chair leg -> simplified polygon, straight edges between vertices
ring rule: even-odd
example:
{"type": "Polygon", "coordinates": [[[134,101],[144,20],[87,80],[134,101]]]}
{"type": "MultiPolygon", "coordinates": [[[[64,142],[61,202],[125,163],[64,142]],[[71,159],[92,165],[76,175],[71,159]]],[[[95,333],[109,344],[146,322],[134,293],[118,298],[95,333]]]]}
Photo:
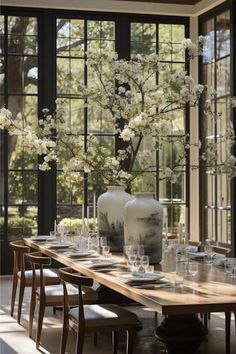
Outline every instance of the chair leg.
{"type": "Polygon", "coordinates": [[[231,332],[230,334],[231,330],[231,312],[226,312],[225,315],[225,334],[226,350],[226,354],[230,354],[230,342],[231,332]]]}
{"type": "Polygon", "coordinates": [[[127,343],[126,354],[133,354],[133,350],[134,334],[134,328],[132,327],[127,330],[127,343]]]}
{"type": "Polygon", "coordinates": [[[12,293],[11,298],[11,316],[13,316],[14,312],[14,308],[16,295],[17,287],[18,280],[16,275],[13,275],[12,293]]]}
{"type": "Polygon", "coordinates": [[[38,317],[37,331],[36,336],[36,348],[38,349],[40,345],[41,336],[43,321],[45,309],[45,305],[41,298],[41,300],[40,301],[38,317]]]}
{"type": "Polygon", "coordinates": [[[36,303],[35,294],[33,290],[33,288],[31,294],[30,310],[29,314],[29,318],[28,333],[29,337],[32,337],[33,323],[35,308],[36,303]]]}
{"type": "Polygon", "coordinates": [[[83,354],[84,338],[85,333],[82,330],[78,329],[77,341],[77,345],[76,352],[78,354],[83,354]]]}
{"type": "Polygon", "coordinates": [[[98,342],[98,337],[97,332],[94,332],[94,337],[93,335],[94,342],[94,346],[97,346],[98,342]]]}
{"type": "Polygon", "coordinates": [[[157,327],[158,323],[158,313],[156,312],[154,312],[154,326],[157,327]]]}
{"type": "Polygon", "coordinates": [[[64,319],[63,322],[62,336],[61,339],[60,354],[65,354],[67,341],[69,329],[69,323],[68,319],[64,319]]]}
{"type": "Polygon", "coordinates": [[[118,332],[114,331],[112,331],[112,354],[117,354],[117,350],[118,336],[118,332]]]}
{"type": "Polygon", "coordinates": [[[204,324],[204,326],[207,330],[208,326],[208,313],[204,313],[203,316],[204,324]]]}
{"type": "Polygon", "coordinates": [[[25,285],[24,281],[21,280],[20,283],[19,295],[18,308],[18,312],[17,321],[20,325],[21,316],[22,308],[23,299],[24,295],[25,285]]]}

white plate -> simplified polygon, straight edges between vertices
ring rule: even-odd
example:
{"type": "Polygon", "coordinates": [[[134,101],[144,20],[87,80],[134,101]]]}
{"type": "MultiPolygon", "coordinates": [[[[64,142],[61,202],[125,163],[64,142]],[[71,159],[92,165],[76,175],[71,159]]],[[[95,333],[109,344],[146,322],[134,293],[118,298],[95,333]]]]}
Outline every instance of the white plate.
{"type": "Polygon", "coordinates": [[[80,251],[76,252],[68,252],[64,254],[67,256],[73,258],[77,258],[82,257],[91,256],[96,254],[96,251],[90,250],[91,251],[78,252],[80,251]]]}
{"type": "Polygon", "coordinates": [[[125,274],[120,277],[126,282],[132,283],[135,282],[139,283],[150,282],[154,282],[156,281],[164,278],[164,275],[155,273],[137,273],[133,274],[125,274]]]}
{"type": "Polygon", "coordinates": [[[53,239],[50,235],[40,235],[38,236],[30,237],[30,240],[35,241],[45,241],[53,239]]]}
{"type": "Polygon", "coordinates": [[[60,249],[67,248],[73,245],[73,243],[49,243],[51,244],[47,245],[47,248],[54,249],[60,249]]]}
{"type": "Polygon", "coordinates": [[[94,259],[94,260],[89,262],[90,264],[88,265],[90,269],[91,268],[95,269],[98,268],[109,267],[117,264],[118,262],[114,259],[94,259]]]}

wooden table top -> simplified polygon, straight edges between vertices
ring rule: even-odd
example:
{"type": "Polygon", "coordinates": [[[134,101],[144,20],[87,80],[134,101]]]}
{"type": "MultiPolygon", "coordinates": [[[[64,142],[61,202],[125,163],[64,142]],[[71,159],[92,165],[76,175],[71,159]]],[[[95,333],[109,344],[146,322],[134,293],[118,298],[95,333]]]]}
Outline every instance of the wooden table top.
{"type": "MultiPolygon", "coordinates": [[[[120,279],[120,275],[127,273],[123,267],[108,273],[103,273],[89,268],[80,261],[75,259],[70,258],[58,250],[46,248],[44,243],[40,242],[36,242],[26,238],[24,243],[34,249],[38,250],[56,260],[62,264],[71,268],[95,280],[99,283],[108,287],[147,307],[151,308],[155,311],[164,315],[171,314],[189,314],[211,312],[225,312],[236,311],[236,279],[230,278],[225,274],[224,270],[201,263],[199,263],[199,271],[195,280],[196,284],[194,285],[191,279],[185,279],[183,288],[178,289],[174,287],[169,288],[143,289],[139,289],[123,283],[120,279]]],[[[174,282],[175,273],[172,261],[166,261],[161,265],[155,266],[155,271],[161,272],[167,280],[174,282]]],[[[117,259],[121,265],[125,263],[121,254],[114,254],[113,257],[117,259]]]]}

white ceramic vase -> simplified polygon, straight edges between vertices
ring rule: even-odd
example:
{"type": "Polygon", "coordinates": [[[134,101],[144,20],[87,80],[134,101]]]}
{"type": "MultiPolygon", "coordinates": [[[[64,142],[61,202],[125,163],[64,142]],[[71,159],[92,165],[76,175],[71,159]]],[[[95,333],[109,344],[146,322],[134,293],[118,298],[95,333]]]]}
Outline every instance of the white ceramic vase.
{"type": "Polygon", "coordinates": [[[162,238],[163,216],[163,208],[158,201],[153,198],[153,193],[148,193],[137,193],[134,199],[128,202],[125,206],[125,214],[124,229],[125,243],[126,245],[139,244],[144,245],[145,253],[147,255],[149,255],[150,263],[160,263],[162,256],[162,238]]]}
{"type": "Polygon", "coordinates": [[[112,251],[122,251],[124,243],[124,207],[126,203],[132,199],[131,195],[125,192],[125,186],[108,186],[107,192],[101,195],[98,199],[98,224],[99,236],[106,236],[108,240],[108,245],[110,245],[112,251]]]}

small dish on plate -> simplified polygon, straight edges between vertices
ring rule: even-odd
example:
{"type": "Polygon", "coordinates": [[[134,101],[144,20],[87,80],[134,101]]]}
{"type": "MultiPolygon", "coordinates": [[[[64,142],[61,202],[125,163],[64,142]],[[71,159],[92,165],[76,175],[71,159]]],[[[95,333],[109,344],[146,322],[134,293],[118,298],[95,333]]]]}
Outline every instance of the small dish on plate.
{"type": "Polygon", "coordinates": [[[78,251],[73,251],[65,253],[66,256],[70,258],[80,258],[80,257],[84,258],[88,256],[95,256],[97,254],[96,251],[90,250],[82,252],[78,251]]]}
{"type": "Polygon", "coordinates": [[[133,274],[125,274],[121,276],[122,280],[126,283],[146,283],[155,282],[159,280],[164,278],[164,275],[155,273],[135,273],[133,274]]]}
{"type": "Polygon", "coordinates": [[[36,236],[30,237],[30,240],[39,242],[50,241],[48,240],[53,240],[53,238],[49,235],[40,235],[36,236]]]}
{"type": "Polygon", "coordinates": [[[118,262],[114,259],[110,258],[112,259],[105,259],[97,258],[99,259],[95,259],[89,262],[90,263],[92,263],[88,265],[89,268],[94,269],[101,268],[105,268],[113,266],[117,264],[118,262]]]}
{"type": "Polygon", "coordinates": [[[46,246],[47,248],[52,249],[63,249],[71,247],[74,244],[70,242],[66,242],[68,243],[51,243],[46,246]]]}

